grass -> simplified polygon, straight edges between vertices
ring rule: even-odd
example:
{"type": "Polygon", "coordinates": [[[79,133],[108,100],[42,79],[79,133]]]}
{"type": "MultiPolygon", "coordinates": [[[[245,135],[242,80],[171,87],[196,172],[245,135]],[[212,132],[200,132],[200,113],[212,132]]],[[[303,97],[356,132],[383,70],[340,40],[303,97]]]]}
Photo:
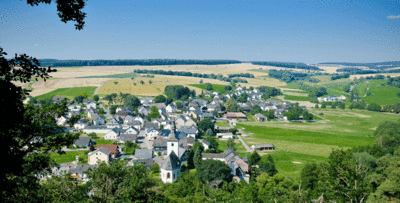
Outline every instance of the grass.
{"type": "Polygon", "coordinates": [[[285,86],[279,86],[283,88],[294,89],[298,89],[298,85],[294,83],[287,83],[287,85],[285,86]]]}
{"type": "Polygon", "coordinates": [[[284,99],[286,100],[299,101],[308,101],[311,100],[307,97],[305,96],[300,96],[288,95],[284,95],[284,99]]]}
{"type": "Polygon", "coordinates": [[[87,153],[90,151],[86,150],[81,150],[83,151],[66,151],[66,154],[60,155],[59,154],[55,152],[51,152],[50,155],[51,158],[55,160],[57,164],[71,162],[76,160],[76,156],[82,157],[84,160],[81,162],[79,163],[86,163],[88,162],[88,158],[87,153]]]}
{"type": "MultiPolygon", "coordinates": [[[[316,163],[321,162],[326,160],[327,158],[319,156],[305,154],[301,153],[297,153],[289,151],[289,152],[281,150],[275,150],[277,151],[268,152],[272,157],[275,163],[275,165],[278,171],[278,174],[285,176],[287,176],[293,178],[295,182],[299,182],[300,178],[300,173],[301,171],[304,167],[306,163],[316,163]]],[[[265,155],[263,156],[262,157],[261,162],[266,161],[267,161],[267,156],[265,155]]]]}
{"type": "Polygon", "coordinates": [[[134,78],[136,77],[136,73],[132,73],[134,72],[130,73],[124,73],[120,74],[106,75],[97,76],[93,76],[79,77],[82,78],[134,78]]]}
{"type": "Polygon", "coordinates": [[[258,120],[256,120],[254,116],[250,113],[246,113],[246,116],[249,122],[258,122],[258,120]]]}
{"type": "MultiPolygon", "coordinates": [[[[211,84],[213,89],[212,91],[211,89],[211,92],[218,91],[216,92],[224,93],[225,91],[225,86],[227,85],[211,84]]],[[[189,86],[191,86],[199,88],[207,91],[205,87],[205,84],[189,84],[189,86]]]]}
{"type": "Polygon", "coordinates": [[[75,87],[71,88],[60,88],[53,91],[36,97],[38,99],[50,99],[54,96],[62,96],[67,97],[71,99],[75,97],[80,95],[83,92],[87,92],[90,98],[93,96],[94,92],[97,87],[75,87]]]}
{"type": "MultiPolygon", "coordinates": [[[[247,150],[245,148],[242,144],[239,139],[235,139],[235,144],[236,142],[235,148],[236,146],[236,152],[239,153],[246,153],[247,150]]],[[[218,149],[224,151],[228,149],[227,144],[227,140],[221,140],[217,139],[217,141],[219,145],[218,144],[218,149]]]]}
{"type": "Polygon", "coordinates": [[[230,127],[229,123],[225,122],[216,122],[215,125],[221,127],[230,127]]]}

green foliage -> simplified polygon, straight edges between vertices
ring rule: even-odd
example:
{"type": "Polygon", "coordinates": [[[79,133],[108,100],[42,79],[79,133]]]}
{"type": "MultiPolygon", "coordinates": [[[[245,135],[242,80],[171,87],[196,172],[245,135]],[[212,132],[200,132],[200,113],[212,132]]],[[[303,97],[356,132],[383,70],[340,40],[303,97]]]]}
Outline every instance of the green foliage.
{"type": "Polygon", "coordinates": [[[198,168],[197,166],[196,178],[206,182],[210,182],[214,180],[221,180],[229,182],[233,181],[232,180],[231,170],[228,165],[223,162],[217,160],[207,159],[208,160],[203,160],[199,166],[198,168]]]}
{"type": "Polygon", "coordinates": [[[149,116],[147,117],[151,119],[156,118],[161,118],[161,116],[159,112],[158,113],[158,108],[156,106],[152,106],[150,112],[149,116]]]}
{"type": "Polygon", "coordinates": [[[209,83],[205,83],[205,86],[206,90],[210,91],[214,89],[213,88],[211,84],[209,83]]]}
{"type": "Polygon", "coordinates": [[[243,93],[239,96],[238,101],[238,102],[242,103],[246,103],[249,96],[247,93],[243,93]]]}
{"type": "Polygon", "coordinates": [[[240,105],[238,105],[234,99],[235,98],[230,98],[225,104],[226,110],[229,112],[238,112],[242,111],[242,107],[241,109],[240,105]]]}
{"type": "Polygon", "coordinates": [[[136,201],[145,202],[153,201],[157,198],[153,191],[149,189],[157,185],[154,179],[149,177],[146,167],[142,164],[136,164],[130,167],[126,167],[123,161],[112,161],[109,165],[102,163],[94,170],[88,172],[89,183],[94,194],[91,199],[96,202],[102,201],[113,202],[121,201],[126,202],[136,201]]]}
{"type": "Polygon", "coordinates": [[[98,95],[94,95],[93,98],[94,101],[97,102],[99,101],[99,96],[98,95]]]}
{"type": "Polygon", "coordinates": [[[140,101],[137,97],[132,95],[128,95],[124,100],[124,104],[127,108],[128,107],[132,109],[136,109],[141,105],[140,101]]]}
{"type": "Polygon", "coordinates": [[[206,134],[207,138],[208,137],[214,136],[214,133],[212,129],[207,129],[206,134]]]}
{"type": "Polygon", "coordinates": [[[88,92],[81,92],[79,96],[81,96],[85,98],[88,98],[89,95],[88,92]]]}
{"type": "Polygon", "coordinates": [[[274,162],[271,156],[269,155],[271,154],[268,154],[267,159],[268,160],[264,162],[260,162],[259,165],[259,170],[262,172],[266,173],[270,176],[272,176],[278,173],[278,171],[275,166],[274,162]]]}
{"type": "Polygon", "coordinates": [[[110,114],[116,114],[116,109],[119,107],[116,105],[111,105],[110,108],[110,114]]]}
{"type": "Polygon", "coordinates": [[[218,148],[219,144],[216,137],[212,136],[214,137],[208,137],[204,138],[210,143],[210,148],[214,149],[214,151],[218,152],[218,148]]]}
{"type": "Polygon", "coordinates": [[[99,138],[96,133],[92,132],[93,133],[89,133],[88,136],[91,140],[95,140],[99,138]]]}
{"type": "Polygon", "coordinates": [[[68,124],[72,127],[74,126],[74,124],[80,120],[80,115],[75,115],[77,116],[73,116],[68,120],[68,124]]]}
{"type": "Polygon", "coordinates": [[[154,98],[154,103],[165,103],[167,99],[166,98],[164,95],[159,95],[154,98]]]}
{"type": "Polygon", "coordinates": [[[190,89],[181,85],[169,85],[165,87],[164,91],[168,98],[172,98],[175,100],[184,100],[192,96],[193,98],[195,95],[195,91],[190,91],[190,89]]]}
{"type": "Polygon", "coordinates": [[[79,185],[75,179],[70,175],[70,174],[66,173],[60,176],[54,175],[50,178],[45,181],[39,191],[37,191],[44,203],[45,202],[83,202],[87,197],[86,191],[87,185],[79,185]]]}
{"type": "Polygon", "coordinates": [[[83,92],[87,92],[89,97],[90,96],[93,95],[95,90],[98,87],[74,87],[70,88],[60,88],[50,92],[42,95],[36,96],[37,99],[50,99],[54,96],[63,96],[71,98],[74,98],[78,96],[83,92]]]}
{"type": "Polygon", "coordinates": [[[259,164],[257,163],[261,160],[261,156],[259,155],[257,151],[253,151],[249,157],[249,165],[253,166],[259,164]]]}
{"type": "Polygon", "coordinates": [[[209,129],[214,129],[214,124],[210,118],[205,118],[198,123],[198,128],[204,132],[205,132],[209,129]]]}
{"type": "Polygon", "coordinates": [[[203,160],[202,159],[202,153],[204,148],[202,149],[201,147],[197,147],[196,149],[195,147],[195,150],[193,158],[193,162],[195,167],[199,170],[198,168],[199,168],[203,160]]]}
{"type": "Polygon", "coordinates": [[[228,148],[231,148],[236,151],[236,145],[235,147],[236,143],[235,143],[233,138],[229,138],[227,141],[227,143],[226,143],[228,148]]]}
{"type": "Polygon", "coordinates": [[[154,164],[150,169],[151,172],[154,173],[160,173],[160,168],[159,164],[154,164]]]}

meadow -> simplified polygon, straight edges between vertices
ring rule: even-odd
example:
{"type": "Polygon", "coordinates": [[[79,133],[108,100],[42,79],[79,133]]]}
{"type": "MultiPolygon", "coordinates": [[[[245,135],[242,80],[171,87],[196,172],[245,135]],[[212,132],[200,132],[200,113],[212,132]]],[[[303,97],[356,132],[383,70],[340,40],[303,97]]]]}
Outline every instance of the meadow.
{"type": "MultiPolygon", "coordinates": [[[[227,85],[211,84],[213,89],[212,91],[211,89],[211,92],[218,91],[216,92],[224,93],[225,91],[225,86],[227,85]]],[[[189,84],[189,86],[200,88],[200,89],[208,91],[205,86],[205,84],[189,84]]]]}
{"type": "Polygon", "coordinates": [[[87,150],[81,150],[77,151],[66,151],[65,154],[59,155],[58,153],[54,152],[49,153],[51,158],[55,160],[57,164],[71,162],[76,160],[76,156],[82,157],[83,159],[84,160],[79,163],[84,163],[85,165],[88,161],[88,157],[87,154],[90,152],[87,150]]]}
{"type": "Polygon", "coordinates": [[[87,92],[90,98],[92,97],[97,87],[73,87],[71,88],[60,88],[50,92],[36,97],[38,99],[50,99],[54,96],[62,96],[72,99],[77,96],[84,92],[87,92]]]}
{"type": "Polygon", "coordinates": [[[288,95],[284,94],[284,98],[285,100],[298,101],[310,101],[310,99],[306,96],[300,96],[288,95]]]}

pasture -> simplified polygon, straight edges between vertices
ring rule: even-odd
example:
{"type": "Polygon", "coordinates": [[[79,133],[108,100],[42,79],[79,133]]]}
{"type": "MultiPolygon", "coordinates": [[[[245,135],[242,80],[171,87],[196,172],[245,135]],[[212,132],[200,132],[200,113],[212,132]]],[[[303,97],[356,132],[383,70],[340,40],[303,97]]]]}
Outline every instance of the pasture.
{"type": "MultiPolygon", "coordinates": [[[[218,92],[223,93],[225,92],[225,86],[227,85],[211,84],[213,89],[213,90],[210,91],[212,92],[216,92],[214,91],[218,92]]],[[[205,84],[191,84],[188,86],[196,87],[207,91],[209,90],[206,90],[205,84]]]]}
{"type": "Polygon", "coordinates": [[[51,158],[55,160],[57,164],[71,162],[76,160],[76,156],[82,157],[83,159],[82,163],[86,163],[88,162],[88,158],[87,154],[90,152],[87,150],[80,150],[78,151],[66,151],[65,154],[59,155],[59,154],[55,152],[51,152],[49,153],[51,158]]]}
{"type": "Polygon", "coordinates": [[[97,87],[73,87],[71,88],[60,88],[50,92],[36,97],[38,99],[50,99],[54,96],[62,96],[72,99],[77,96],[78,96],[83,92],[87,92],[90,98],[93,96],[94,92],[97,87]]]}

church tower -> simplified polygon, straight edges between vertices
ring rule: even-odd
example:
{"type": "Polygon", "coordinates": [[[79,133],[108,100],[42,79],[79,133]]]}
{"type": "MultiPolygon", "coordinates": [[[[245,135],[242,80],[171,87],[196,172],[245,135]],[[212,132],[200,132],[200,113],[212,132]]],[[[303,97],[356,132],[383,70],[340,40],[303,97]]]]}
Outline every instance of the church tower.
{"type": "Polygon", "coordinates": [[[172,122],[171,131],[167,139],[167,156],[169,156],[172,151],[179,157],[179,140],[176,138],[175,123],[174,121],[172,122]]]}

